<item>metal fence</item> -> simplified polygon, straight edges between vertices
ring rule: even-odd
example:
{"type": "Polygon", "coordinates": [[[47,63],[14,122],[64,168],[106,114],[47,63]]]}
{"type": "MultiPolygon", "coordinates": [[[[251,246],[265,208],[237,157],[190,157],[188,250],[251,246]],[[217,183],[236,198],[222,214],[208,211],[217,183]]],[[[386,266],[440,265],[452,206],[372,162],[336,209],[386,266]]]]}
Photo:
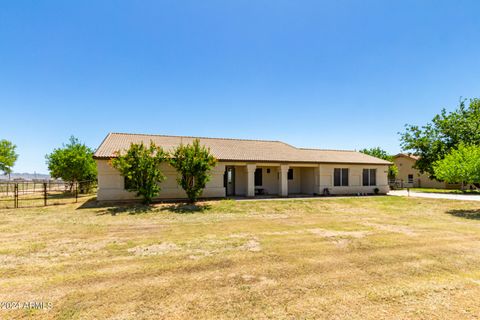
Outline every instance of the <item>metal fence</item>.
{"type": "Polygon", "coordinates": [[[390,189],[394,190],[399,189],[413,188],[414,186],[414,182],[412,181],[406,181],[399,179],[389,179],[389,183],[390,189]]]}
{"type": "Polygon", "coordinates": [[[61,181],[7,181],[5,182],[0,182],[0,208],[9,208],[32,207],[73,203],[78,202],[79,198],[89,196],[95,193],[96,189],[96,181],[82,181],[73,183],[61,181]]]}

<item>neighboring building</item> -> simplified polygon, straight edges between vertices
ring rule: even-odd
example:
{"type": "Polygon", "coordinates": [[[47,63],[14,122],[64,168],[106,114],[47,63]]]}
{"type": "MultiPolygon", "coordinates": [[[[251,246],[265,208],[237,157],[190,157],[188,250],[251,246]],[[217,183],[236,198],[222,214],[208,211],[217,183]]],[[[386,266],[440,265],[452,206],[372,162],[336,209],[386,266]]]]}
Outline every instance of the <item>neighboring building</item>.
{"type": "MultiPolygon", "coordinates": [[[[326,193],[333,194],[344,194],[373,193],[376,187],[382,195],[389,191],[387,175],[390,162],[357,152],[298,148],[279,141],[209,138],[199,138],[201,144],[206,146],[218,161],[217,165],[211,172],[211,178],[206,187],[202,196],[206,198],[218,198],[234,196],[242,196],[253,197],[258,194],[285,196],[297,194],[318,195],[326,193]]],[[[114,133],[109,133],[94,154],[98,169],[98,200],[112,200],[135,199],[135,194],[124,189],[124,179],[108,160],[116,156],[114,152],[127,150],[131,143],[143,143],[148,145],[151,141],[169,152],[179,145],[191,143],[195,137],[114,133]]],[[[162,169],[167,178],[161,185],[160,199],[179,199],[187,197],[176,181],[177,171],[165,163],[162,169]]]]}
{"type": "Polygon", "coordinates": [[[430,179],[428,174],[423,174],[417,169],[413,167],[419,158],[418,156],[411,154],[407,154],[401,153],[394,156],[394,163],[398,169],[398,174],[396,178],[398,184],[402,187],[429,188],[451,188],[458,187],[458,185],[451,185],[444,182],[439,181],[432,179],[430,179]]]}

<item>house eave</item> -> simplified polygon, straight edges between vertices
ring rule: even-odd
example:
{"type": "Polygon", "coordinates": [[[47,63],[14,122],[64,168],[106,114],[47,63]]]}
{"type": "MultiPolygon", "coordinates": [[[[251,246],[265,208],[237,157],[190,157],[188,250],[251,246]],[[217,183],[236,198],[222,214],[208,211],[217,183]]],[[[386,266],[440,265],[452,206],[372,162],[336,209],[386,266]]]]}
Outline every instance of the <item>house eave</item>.
{"type": "MultiPolygon", "coordinates": [[[[329,164],[357,165],[383,165],[387,166],[394,164],[390,162],[385,163],[365,162],[356,162],[334,161],[311,161],[297,160],[293,161],[283,160],[265,160],[259,159],[255,160],[251,159],[216,159],[220,162],[234,162],[257,163],[274,163],[289,164],[293,164],[297,163],[314,165],[329,164]]],[[[93,159],[98,160],[111,160],[117,157],[111,156],[93,156],[93,159]]]]}

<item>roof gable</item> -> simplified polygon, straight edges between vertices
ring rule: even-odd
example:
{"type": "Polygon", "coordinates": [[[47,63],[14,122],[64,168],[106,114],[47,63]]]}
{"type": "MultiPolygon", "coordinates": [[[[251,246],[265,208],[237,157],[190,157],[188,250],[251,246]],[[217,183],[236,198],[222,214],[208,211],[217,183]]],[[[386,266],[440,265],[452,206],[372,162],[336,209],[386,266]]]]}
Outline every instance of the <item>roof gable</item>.
{"type": "Polygon", "coordinates": [[[408,154],[404,153],[400,153],[394,156],[394,158],[396,158],[403,157],[411,159],[415,161],[419,160],[420,157],[416,155],[409,153],[408,154]]]}

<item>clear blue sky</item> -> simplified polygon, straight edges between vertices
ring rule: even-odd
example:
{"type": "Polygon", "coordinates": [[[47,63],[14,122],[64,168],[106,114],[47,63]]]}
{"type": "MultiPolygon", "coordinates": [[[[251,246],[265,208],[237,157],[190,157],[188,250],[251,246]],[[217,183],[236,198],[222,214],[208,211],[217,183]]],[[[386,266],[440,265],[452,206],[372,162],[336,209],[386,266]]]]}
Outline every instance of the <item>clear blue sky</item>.
{"type": "Polygon", "coordinates": [[[383,1],[292,1],[273,0],[237,1],[177,1],[22,1],[1,1],[0,8],[0,138],[9,139],[17,145],[20,157],[14,170],[18,172],[47,172],[44,155],[62,144],[73,134],[95,149],[109,131],[266,139],[279,139],[297,146],[346,149],[380,146],[392,153],[400,151],[397,132],[402,130],[405,123],[423,124],[443,107],[454,109],[460,97],[480,97],[480,1],[383,1]]]}

